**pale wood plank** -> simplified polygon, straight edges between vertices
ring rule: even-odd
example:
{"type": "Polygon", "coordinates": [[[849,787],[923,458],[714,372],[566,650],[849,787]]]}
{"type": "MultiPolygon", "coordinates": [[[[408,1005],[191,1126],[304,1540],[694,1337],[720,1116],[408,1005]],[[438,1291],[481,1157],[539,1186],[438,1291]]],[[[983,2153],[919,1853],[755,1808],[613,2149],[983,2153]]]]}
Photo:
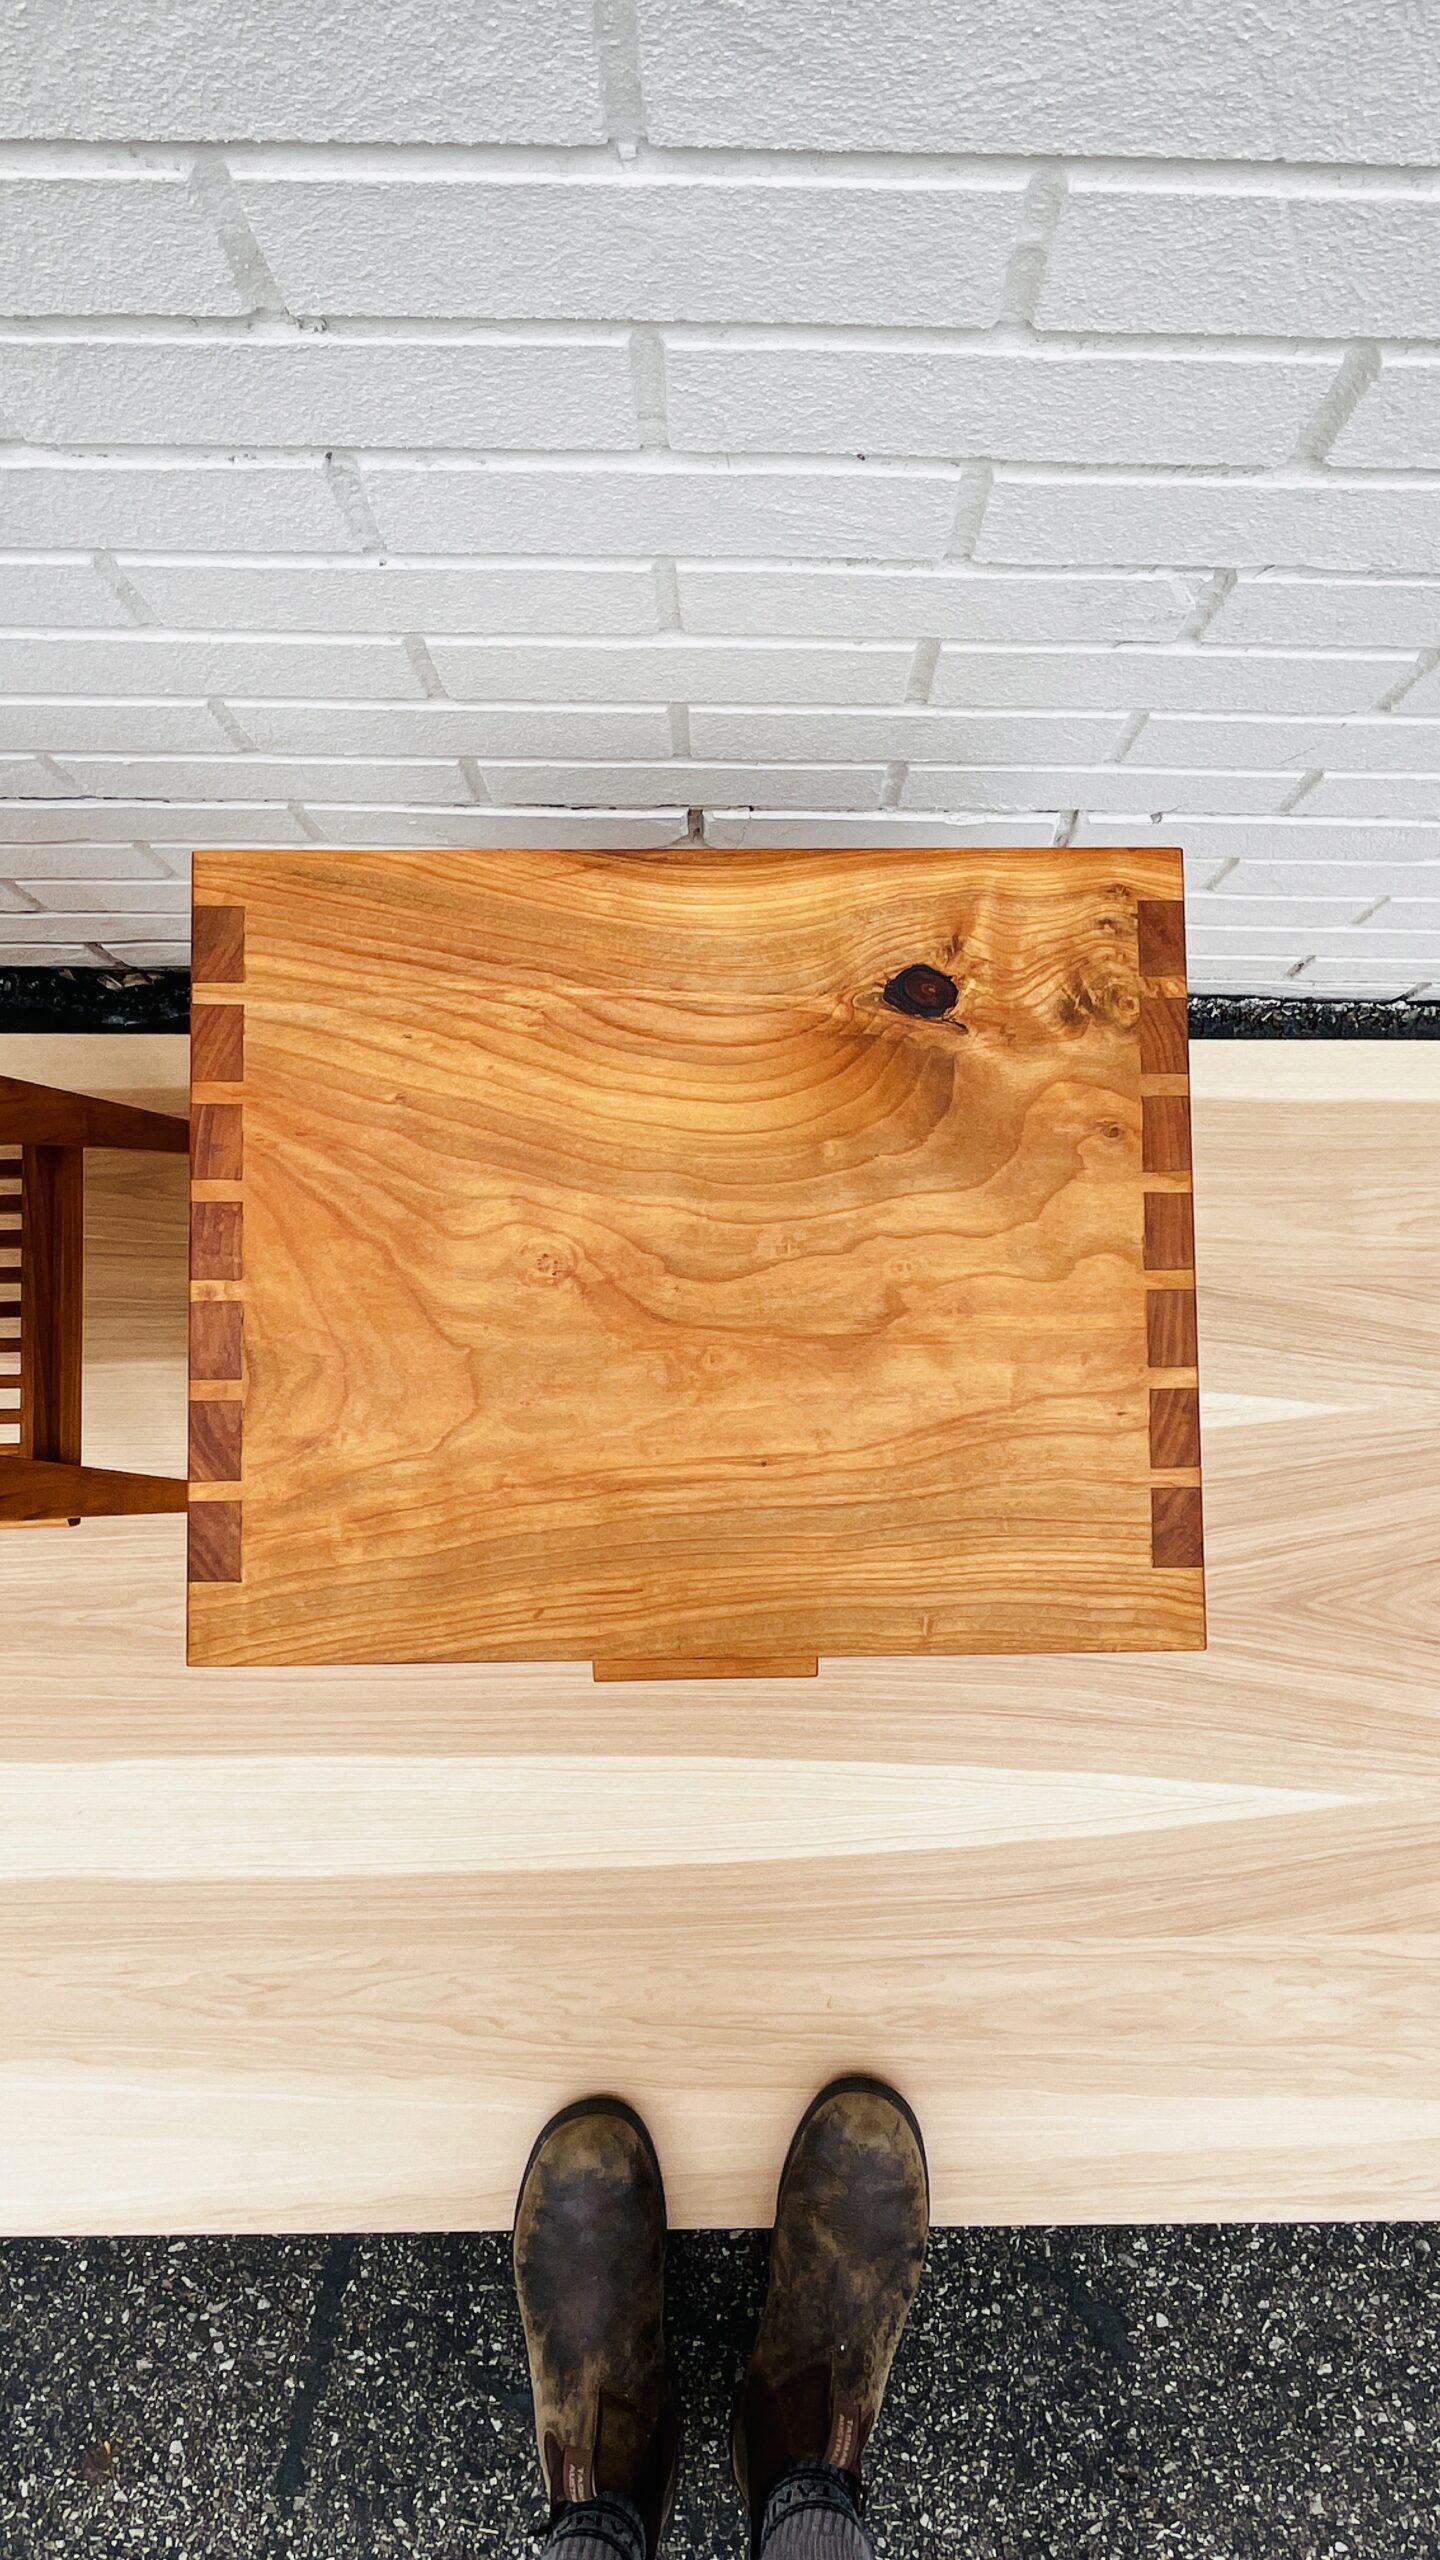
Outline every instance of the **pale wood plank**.
{"type": "MultiPolygon", "coordinates": [[[[1195,1124],[1213,1645],[1206,1656],[823,1663],[815,1681],[593,1687],[585,1665],[186,1672],[181,1656],[182,1522],[126,1519],[0,1547],[0,2218],[15,2230],[503,2224],[530,2138],[546,2111],[603,2078],[647,2109],[680,2222],[763,2220],[793,2116],[820,2077],[848,2065],[893,2072],[923,2110],[942,2220],[1437,2214],[1440,2194],[1440,1719],[1436,1715],[1440,1445],[1439,1094],[1424,1054],[1309,1050],[1316,1100],[1269,1090],[1205,1100],[1215,1049],[1199,1048],[1195,1124]]],[[[90,1447],[157,1468],[184,1463],[184,1165],[100,1155],[89,1172],[90,1447]]],[[[75,1044],[76,1082],[140,1073],[131,1042],[75,1044]]]]}

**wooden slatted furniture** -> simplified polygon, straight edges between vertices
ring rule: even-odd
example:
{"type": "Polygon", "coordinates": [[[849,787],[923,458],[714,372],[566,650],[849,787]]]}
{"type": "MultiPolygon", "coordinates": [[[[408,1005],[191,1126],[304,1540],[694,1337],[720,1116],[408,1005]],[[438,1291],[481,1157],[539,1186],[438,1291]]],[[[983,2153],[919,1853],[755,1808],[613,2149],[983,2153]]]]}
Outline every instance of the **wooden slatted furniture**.
{"type": "Polygon", "coordinates": [[[1180,856],[1172,851],[711,851],[210,853],[195,859],[189,1659],[198,1664],[579,1659],[605,1678],[813,1671],[820,1655],[1192,1648],[1205,1640],[1180,856]]]}
{"type": "Polygon", "coordinates": [[[82,1464],[84,1154],[87,1146],[184,1153],[189,1142],[186,1120],[0,1076],[0,1524],[75,1523],[88,1516],[184,1510],[186,1481],[82,1464]]]}

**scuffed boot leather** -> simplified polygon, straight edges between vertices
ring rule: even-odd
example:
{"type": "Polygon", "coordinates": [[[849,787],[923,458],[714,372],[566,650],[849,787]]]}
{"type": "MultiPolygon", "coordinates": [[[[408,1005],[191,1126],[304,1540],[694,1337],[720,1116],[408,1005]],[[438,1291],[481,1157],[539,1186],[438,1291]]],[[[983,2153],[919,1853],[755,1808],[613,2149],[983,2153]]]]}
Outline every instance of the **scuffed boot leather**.
{"type": "Polygon", "coordinates": [[[666,2217],[662,2179],[653,2144],[640,2118],[615,2098],[584,2100],[553,2118],[536,2143],[520,2189],[514,2227],[515,2276],[529,2359],[540,2461],[552,2510],[606,2495],[625,2497],[641,2514],[651,2560],[673,2503],[678,2455],[678,2431],[662,2333],[666,2217]]]}
{"type": "Polygon", "coordinates": [[[899,2094],[874,2079],[849,2076],[823,2090],[802,2119],[780,2180],[764,2313],[737,2407],[733,2446],[735,2475],[758,2541],[767,2498],[780,2475],[798,2463],[820,2463],[848,2475],[859,2504],[863,2453],[877,2418],[893,2358],[918,2285],[928,2229],[928,2178],[918,2124],[899,2094]]]}

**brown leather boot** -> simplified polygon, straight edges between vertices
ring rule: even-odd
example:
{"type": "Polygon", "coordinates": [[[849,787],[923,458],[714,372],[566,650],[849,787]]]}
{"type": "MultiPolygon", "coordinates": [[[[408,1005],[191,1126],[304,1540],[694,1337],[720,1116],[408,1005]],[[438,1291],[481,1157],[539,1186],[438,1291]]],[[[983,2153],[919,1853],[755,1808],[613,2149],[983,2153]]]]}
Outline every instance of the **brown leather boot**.
{"type": "Polygon", "coordinates": [[[767,2501],[780,2476],[797,2465],[820,2464],[846,2474],[858,2507],[863,2453],[875,2423],[899,2339],[918,2286],[928,2229],[928,2176],[916,2117],[895,2090],[874,2079],[852,2075],[829,2084],[812,2103],[795,2134],[780,2181],[761,2327],[739,2396],[733,2439],[734,2469],[757,2549],[767,2501]]]}
{"type": "Polygon", "coordinates": [[[542,2131],[531,2154],[517,2200],[514,2233],[515,2278],[529,2357],[538,2447],[554,2523],[559,2508],[609,2495],[626,2499],[641,2515],[650,2560],[673,2504],[678,2460],[678,2432],[662,2331],[666,2217],[663,2184],[654,2145],[639,2115],[618,2099],[596,2096],[563,2110],[542,2131]]]}

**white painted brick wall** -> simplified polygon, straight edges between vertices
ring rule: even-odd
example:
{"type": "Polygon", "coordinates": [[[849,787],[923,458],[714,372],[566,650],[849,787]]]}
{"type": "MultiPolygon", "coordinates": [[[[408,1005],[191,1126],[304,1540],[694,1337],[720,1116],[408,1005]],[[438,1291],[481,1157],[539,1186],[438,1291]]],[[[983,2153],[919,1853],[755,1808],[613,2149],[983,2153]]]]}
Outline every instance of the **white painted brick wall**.
{"type": "Polygon", "coordinates": [[[1357,189],[1351,177],[1295,176],[1279,187],[1226,170],[1188,183],[1138,170],[1132,175],[1079,173],[1069,186],[1053,241],[1036,316],[1041,329],[1309,338],[1440,337],[1440,197],[1430,179],[1387,178],[1357,189]]]}
{"type": "Polygon", "coordinates": [[[0,36],[0,961],[182,958],[188,852],[196,843],[585,844],[907,842],[1183,842],[1197,985],[1397,994],[1440,981],[1440,15],[1368,0],[1287,0],[1229,15],[1181,0],[1004,1],[958,16],[950,0],[573,0],[429,0],[180,0],[139,13],[110,0],[16,0],[0,36]]]}
{"type": "Polygon", "coordinates": [[[673,445],[690,450],[924,456],[1004,452],[1017,461],[1220,463],[1280,463],[1289,458],[1336,380],[1338,357],[1254,354],[1015,349],[930,344],[779,347],[732,334],[722,339],[685,338],[666,351],[667,404],[673,445]]]}
{"type": "Polygon", "coordinates": [[[846,177],[842,170],[788,175],[784,164],[738,177],[694,166],[646,169],[597,155],[569,177],[504,166],[348,174],[343,157],[300,178],[239,159],[239,202],[289,309],[294,312],[578,321],[825,323],[886,328],[988,326],[1000,318],[1007,270],[1018,227],[1025,173],[846,177]]]}
{"type": "Polygon", "coordinates": [[[216,446],[453,446],[471,443],[478,430],[494,448],[631,448],[639,443],[628,341],[618,330],[570,341],[547,334],[513,340],[497,334],[480,341],[386,335],[248,337],[200,344],[178,331],[137,340],[75,334],[41,341],[0,337],[0,433],[36,445],[216,446]]]}

